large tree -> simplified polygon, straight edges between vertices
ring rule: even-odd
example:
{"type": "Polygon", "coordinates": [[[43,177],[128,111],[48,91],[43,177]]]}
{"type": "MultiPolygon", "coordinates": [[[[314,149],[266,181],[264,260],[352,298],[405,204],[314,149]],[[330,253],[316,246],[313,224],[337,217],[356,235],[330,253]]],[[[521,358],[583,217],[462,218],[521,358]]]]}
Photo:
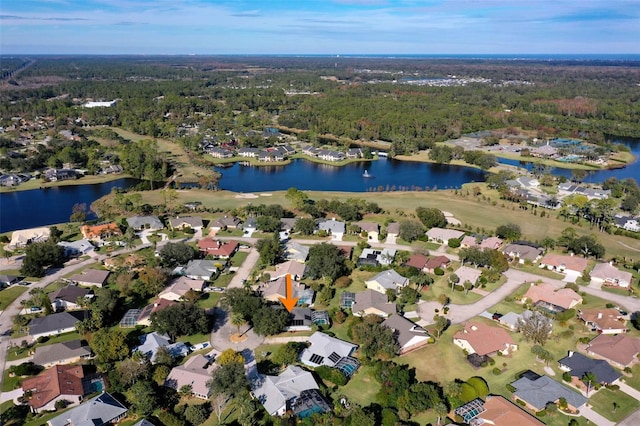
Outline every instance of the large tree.
{"type": "Polygon", "coordinates": [[[532,314],[525,318],[519,318],[517,326],[519,331],[521,332],[527,341],[531,340],[536,344],[543,346],[548,339],[552,330],[552,321],[541,313],[535,310],[532,314]]]}
{"type": "Polygon", "coordinates": [[[438,227],[442,228],[447,226],[447,221],[445,216],[442,211],[436,208],[431,208],[418,207],[416,210],[416,214],[425,227],[430,228],[438,227]]]}
{"type": "Polygon", "coordinates": [[[275,308],[265,305],[258,309],[252,316],[252,323],[254,327],[254,331],[258,334],[264,336],[277,334],[281,332],[287,324],[289,317],[289,315],[287,311],[283,309],[275,308]]]}
{"type": "Polygon", "coordinates": [[[413,220],[404,220],[400,222],[399,237],[407,242],[411,242],[419,238],[424,235],[424,226],[420,222],[413,220]]]}
{"type": "Polygon", "coordinates": [[[35,243],[28,245],[25,251],[25,255],[21,269],[21,273],[27,276],[36,277],[41,277],[45,275],[45,267],[53,266],[55,267],[63,265],[65,260],[64,253],[64,249],[56,244],[54,241],[47,241],[45,242],[35,243]]]}
{"type": "Polygon", "coordinates": [[[163,263],[168,266],[183,265],[195,258],[196,252],[194,248],[184,243],[173,243],[169,242],[162,247],[159,253],[163,263]]]}
{"type": "Polygon", "coordinates": [[[97,361],[102,364],[106,364],[123,359],[128,355],[129,349],[126,343],[126,338],[124,333],[121,329],[115,328],[102,328],[94,333],[89,340],[89,344],[96,357],[97,361]]]}
{"type": "Polygon", "coordinates": [[[359,344],[363,354],[369,358],[391,358],[398,354],[399,347],[392,329],[385,327],[381,325],[382,319],[375,315],[368,315],[352,325],[350,330],[353,341],[359,344]]]}
{"type": "Polygon", "coordinates": [[[256,243],[256,247],[260,255],[260,261],[265,265],[274,265],[282,259],[283,255],[283,249],[278,238],[278,234],[274,234],[274,237],[261,239],[256,243]]]}
{"type": "Polygon", "coordinates": [[[348,270],[346,265],[344,253],[335,245],[327,243],[322,243],[311,246],[309,252],[309,257],[307,263],[307,271],[308,276],[315,279],[320,278],[327,279],[333,282],[339,277],[347,274],[348,270]]]}
{"type": "Polygon", "coordinates": [[[166,308],[151,315],[152,326],[154,330],[163,333],[167,333],[173,338],[186,335],[191,335],[201,333],[207,333],[209,330],[209,322],[204,310],[196,305],[188,303],[181,303],[166,308]]]}
{"type": "Polygon", "coordinates": [[[213,372],[212,377],[208,384],[213,394],[219,394],[221,393],[233,396],[238,396],[247,390],[249,386],[249,383],[245,373],[244,367],[242,363],[233,362],[222,365],[213,372]]]}

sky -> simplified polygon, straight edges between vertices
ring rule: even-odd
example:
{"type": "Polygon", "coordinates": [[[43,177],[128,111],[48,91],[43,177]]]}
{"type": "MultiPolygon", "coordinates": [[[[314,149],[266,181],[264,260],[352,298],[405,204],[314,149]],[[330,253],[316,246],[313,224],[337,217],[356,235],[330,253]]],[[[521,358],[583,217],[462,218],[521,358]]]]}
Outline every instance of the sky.
{"type": "Polygon", "coordinates": [[[640,54],[640,0],[80,0],[1,0],[0,5],[0,53],[4,55],[25,54],[376,54],[640,54]]]}

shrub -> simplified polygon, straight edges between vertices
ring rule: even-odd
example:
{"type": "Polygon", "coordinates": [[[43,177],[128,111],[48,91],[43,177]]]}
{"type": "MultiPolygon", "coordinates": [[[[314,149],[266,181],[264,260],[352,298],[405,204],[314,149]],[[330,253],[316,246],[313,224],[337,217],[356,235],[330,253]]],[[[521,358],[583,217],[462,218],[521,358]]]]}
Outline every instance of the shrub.
{"type": "Polygon", "coordinates": [[[521,406],[524,407],[526,406],[526,403],[523,401],[519,399],[516,399],[516,403],[521,406]]]}
{"type": "Polygon", "coordinates": [[[314,370],[323,381],[329,381],[339,386],[343,386],[347,384],[347,379],[345,375],[340,371],[336,369],[325,366],[319,366],[314,370]]]}
{"type": "Polygon", "coordinates": [[[513,392],[512,393],[516,391],[516,388],[514,387],[510,384],[506,384],[506,388],[509,392],[513,392]]]}
{"type": "Polygon", "coordinates": [[[561,321],[566,321],[570,319],[575,317],[576,313],[575,309],[569,309],[565,311],[557,314],[556,316],[556,320],[561,321]]]}
{"type": "Polygon", "coordinates": [[[610,384],[612,385],[606,385],[606,388],[613,391],[616,391],[620,389],[620,386],[615,384],[610,384]]]}
{"type": "Polygon", "coordinates": [[[583,344],[588,344],[591,339],[591,337],[586,336],[584,337],[579,338],[579,342],[583,344]]]}
{"type": "Polygon", "coordinates": [[[54,405],[54,408],[57,410],[63,409],[67,407],[70,403],[70,401],[64,400],[57,400],[54,405]]]}
{"type": "Polygon", "coordinates": [[[546,409],[544,409],[539,411],[535,413],[536,417],[542,417],[546,416],[547,412],[546,409]]]}
{"type": "Polygon", "coordinates": [[[349,286],[352,282],[352,280],[350,277],[346,276],[343,276],[336,279],[335,284],[336,287],[339,288],[345,288],[349,286]]]}
{"type": "Polygon", "coordinates": [[[497,367],[494,367],[492,371],[494,375],[499,375],[503,372],[497,367]]]}
{"type": "Polygon", "coordinates": [[[434,274],[437,276],[443,276],[444,274],[444,270],[440,268],[435,268],[434,270],[434,274]]]}
{"type": "Polygon", "coordinates": [[[44,343],[46,343],[50,338],[48,336],[40,336],[39,338],[38,336],[37,343],[41,344],[44,343]]]}
{"type": "Polygon", "coordinates": [[[562,377],[563,381],[567,382],[571,382],[571,374],[568,372],[564,372],[562,375],[562,377]]]}
{"type": "Polygon", "coordinates": [[[448,246],[451,248],[459,248],[461,244],[461,242],[459,239],[455,238],[452,238],[448,240],[448,246]]]}

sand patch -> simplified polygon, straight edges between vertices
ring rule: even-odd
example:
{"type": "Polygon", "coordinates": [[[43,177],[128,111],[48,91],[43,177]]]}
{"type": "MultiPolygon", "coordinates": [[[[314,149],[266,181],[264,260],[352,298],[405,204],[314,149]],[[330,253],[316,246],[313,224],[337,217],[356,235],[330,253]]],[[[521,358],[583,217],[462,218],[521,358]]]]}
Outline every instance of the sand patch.
{"type": "Polygon", "coordinates": [[[235,198],[246,199],[253,199],[258,198],[258,196],[252,193],[247,193],[245,194],[237,194],[236,193],[235,198]]]}

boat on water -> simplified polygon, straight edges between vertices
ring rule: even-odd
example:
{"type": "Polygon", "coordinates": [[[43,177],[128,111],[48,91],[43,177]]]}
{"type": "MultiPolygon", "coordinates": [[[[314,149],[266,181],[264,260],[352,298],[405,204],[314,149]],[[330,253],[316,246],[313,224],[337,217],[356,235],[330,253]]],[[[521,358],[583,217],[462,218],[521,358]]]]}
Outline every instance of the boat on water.
{"type": "Polygon", "coordinates": [[[368,170],[365,170],[362,176],[365,178],[370,178],[374,176],[371,174],[369,174],[368,170]]]}

